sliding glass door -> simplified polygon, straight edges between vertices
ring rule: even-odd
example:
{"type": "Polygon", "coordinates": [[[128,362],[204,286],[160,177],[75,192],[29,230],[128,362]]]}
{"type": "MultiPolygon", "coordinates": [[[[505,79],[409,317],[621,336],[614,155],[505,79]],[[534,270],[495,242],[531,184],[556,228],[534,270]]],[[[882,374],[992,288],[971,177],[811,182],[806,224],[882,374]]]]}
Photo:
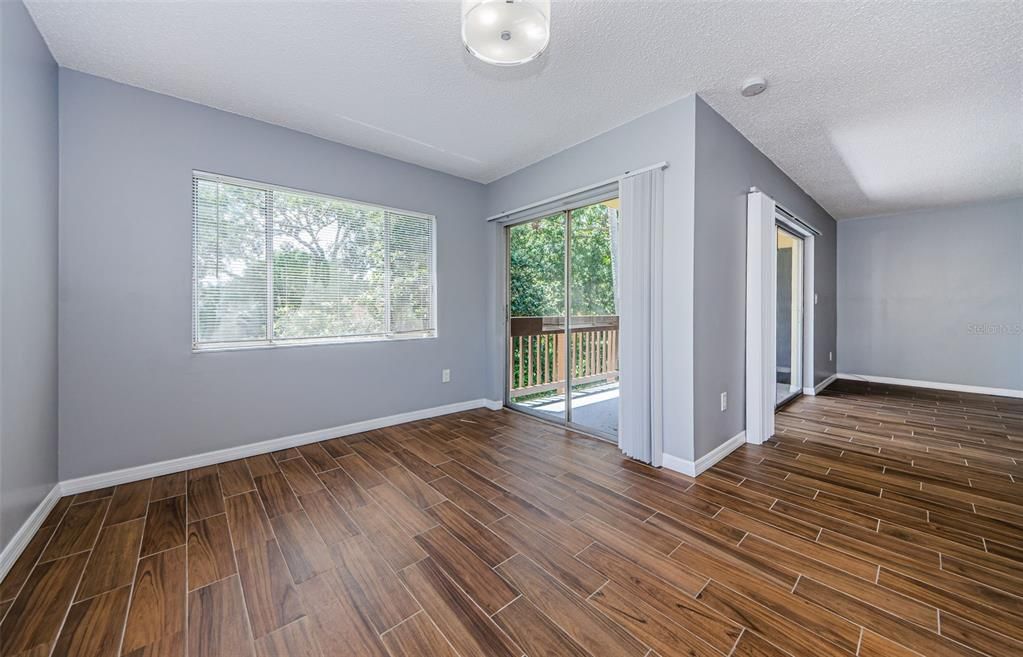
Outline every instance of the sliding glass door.
{"type": "Polygon", "coordinates": [[[556,421],[567,421],[566,390],[566,281],[567,213],[561,212],[507,228],[508,298],[508,385],[507,400],[513,406],[536,413],[556,421]]]}
{"type": "Polygon", "coordinates": [[[619,393],[617,351],[618,332],[616,263],[618,216],[618,199],[570,211],[569,274],[569,338],[571,367],[571,421],[603,435],[617,436],[619,393]]]}
{"type": "Polygon", "coordinates": [[[618,290],[616,269],[619,213],[617,199],[611,199],[553,214],[507,228],[508,299],[507,402],[511,407],[612,439],[618,434],[618,290]]]}
{"type": "Polygon", "coordinates": [[[802,392],[802,365],[803,343],[802,319],[803,301],[803,238],[778,225],[777,229],[776,344],[776,404],[780,405],[789,401],[802,392]]]}

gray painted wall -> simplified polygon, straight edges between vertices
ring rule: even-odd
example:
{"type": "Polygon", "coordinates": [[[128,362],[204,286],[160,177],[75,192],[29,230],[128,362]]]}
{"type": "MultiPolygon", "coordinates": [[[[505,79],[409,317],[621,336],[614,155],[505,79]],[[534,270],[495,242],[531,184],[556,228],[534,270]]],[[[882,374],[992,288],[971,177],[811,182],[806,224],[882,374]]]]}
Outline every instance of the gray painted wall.
{"type": "Polygon", "coordinates": [[[839,372],[861,374],[926,381],[1023,390],[1023,198],[974,205],[844,221],[839,223],[839,372]]]}
{"type": "Polygon", "coordinates": [[[57,67],[22,2],[0,2],[0,209],[0,546],[5,545],[57,481],[57,364],[58,78],[57,67]]]}
{"type": "Polygon", "coordinates": [[[67,70],[60,70],[61,177],[60,274],[60,477],[71,478],[480,397],[485,385],[486,314],[490,304],[484,276],[491,255],[485,251],[484,189],[482,185],[246,118],[67,70]],[[435,214],[438,224],[439,337],[434,340],[313,346],[198,354],[191,353],[191,173],[193,168],[435,214]],[[452,369],[452,382],[440,384],[441,368],[452,369]]]}
{"type": "Polygon", "coordinates": [[[835,361],[828,361],[828,352],[836,349],[836,224],[833,218],[733,127],[701,99],[697,98],[695,117],[695,165],[694,372],[695,453],[698,459],[745,428],[745,278],[747,191],[754,185],[823,234],[815,242],[815,282],[818,298],[815,313],[814,383],[818,383],[835,372],[835,361]],[[720,412],[720,392],[728,392],[728,410],[720,412]]]}
{"type": "MultiPolygon", "coordinates": [[[[695,97],[690,96],[557,154],[492,183],[487,188],[487,216],[510,210],[620,175],[626,171],[665,161],[671,164],[665,171],[664,229],[665,266],[664,303],[664,448],[666,453],[685,459],[692,459],[692,361],[693,144],[695,97]]],[[[496,303],[488,301],[493,310],[489,325],[489,397],[499,399],[503,394],[504,324],[496,303]]],[[[491,299],[503,299],[503,240],[499,227],[490,226],[491,299]]]]}

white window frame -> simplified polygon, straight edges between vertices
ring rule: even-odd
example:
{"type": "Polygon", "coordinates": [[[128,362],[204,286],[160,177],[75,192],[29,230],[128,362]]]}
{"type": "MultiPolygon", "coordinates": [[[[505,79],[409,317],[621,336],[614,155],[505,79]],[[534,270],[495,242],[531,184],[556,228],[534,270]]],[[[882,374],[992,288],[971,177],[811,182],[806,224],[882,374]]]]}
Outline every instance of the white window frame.
{"type": "MultiPolygon", "coordinates": [[[[192,247],[192,353],[202,353],[307,346],[317,346],[375,342],[395,342],[413,340],[430,340],[439,338],[438,280],[437,257],[437,221],[435,215],[413,211],[306,190],[197,170],[192,170],[192,185],[196,178],[265,191],[273,191],[317,197],[335,201],[371,207],[376,209],[425,219],[431,221],[431,310],[433,318],[433,328],[427,331],[411,333],[388,333],[346,336],[275,339],[273,335],[273,255],[272,218],[267,227],[267,338],[262,340],[221,342],[198,342],[198,315],[197,310],[198,288],[195,230],[196,214],[194,197],[192,201],[191,243],[192,247]]],[[[388,293],[385,311],[389,319],[391,299],[388,293]]]]}

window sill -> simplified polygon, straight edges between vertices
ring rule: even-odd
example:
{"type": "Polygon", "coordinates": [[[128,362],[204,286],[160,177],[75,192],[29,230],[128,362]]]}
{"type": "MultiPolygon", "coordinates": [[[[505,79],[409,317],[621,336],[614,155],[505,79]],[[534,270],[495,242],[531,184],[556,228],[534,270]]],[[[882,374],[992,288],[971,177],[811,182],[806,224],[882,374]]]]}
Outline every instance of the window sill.
{"type": "Polygon", "coordinates": [[[404,335],[396,336],[375,336],[340,338],[336,338],[317,340],[305,340],[252,343],[216,343],[199,346],[193,345],[192,354],[200,354],[224,352],[277,349],[300,347],[333,346],[354,344],[385,343],[421,340],[432,340],[438,338],[437,331],[429,334],[404,335]]]}

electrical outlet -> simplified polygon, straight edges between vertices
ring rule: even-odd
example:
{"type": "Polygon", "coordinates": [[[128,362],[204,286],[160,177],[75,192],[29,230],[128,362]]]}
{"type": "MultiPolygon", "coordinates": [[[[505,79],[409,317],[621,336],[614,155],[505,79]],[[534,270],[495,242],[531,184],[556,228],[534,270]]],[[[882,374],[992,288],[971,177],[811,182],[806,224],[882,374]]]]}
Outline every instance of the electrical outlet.
{"type": "Polygon", "coordinates": [[[450,369],[443,369],[441,379],[442,383],[447,383],[451,381],[451,376],[450,369]]]}
{"type": "Polygon", "coordinates": [[[720,409],[723,413],[727,408],[727,392],[722,392],[720,396],[720,409]]]}
{"type": "Polygon", "coordinates": [[[832,361],[833,361],[833,352],[830,352],[829,350],[829,362],[832,361]]]}

